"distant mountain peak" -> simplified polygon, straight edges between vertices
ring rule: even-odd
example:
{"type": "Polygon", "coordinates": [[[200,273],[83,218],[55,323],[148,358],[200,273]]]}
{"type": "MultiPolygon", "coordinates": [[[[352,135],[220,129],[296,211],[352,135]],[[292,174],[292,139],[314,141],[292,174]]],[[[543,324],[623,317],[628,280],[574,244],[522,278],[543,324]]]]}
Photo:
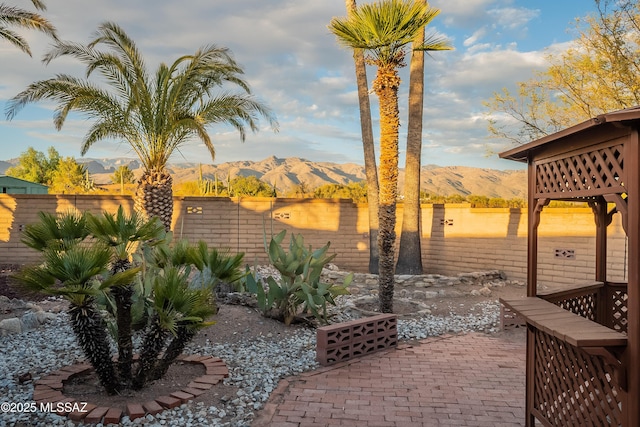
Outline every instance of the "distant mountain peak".
{"type": "MultiPolygon", "coordinates": [[[[364,166],[353,163],[314,162],[298,157],[279,158],[274,155],[259,161],[235,161],[218,164],[172,163],[169,168],[175,183],[197,181],[200,177],[200,170],[204,179],[211,180],[229,180],[239,176],[254,176],[271,185],[277,185],[279,193],[285,193],[303,182],[310,188],[316,188],[325,184],[345,184],[366,180],[364,166]]],[[[475,195],[508,199],[515,198],[526,198],[527,179],[525,170],[511,170],[507,171],[463,166],[440,166],[430,164],[421,166],[421,190],[429,193],[447,196],[456,194],[465,195],[475,195]]],[[[99,184],[110,183],[114,171],[119,167],[125,165],[140,173],[140,161],[133,158],[116,158],[108,159],[78,158],[78,162],[86,164],[95,182],[99,184]]],[[[0,175],[12,165],[12,161],[0,161],[0,175]]],[[[404,174],[401,169],[399,178],[400,194],[404,180],[404,174]]]]}

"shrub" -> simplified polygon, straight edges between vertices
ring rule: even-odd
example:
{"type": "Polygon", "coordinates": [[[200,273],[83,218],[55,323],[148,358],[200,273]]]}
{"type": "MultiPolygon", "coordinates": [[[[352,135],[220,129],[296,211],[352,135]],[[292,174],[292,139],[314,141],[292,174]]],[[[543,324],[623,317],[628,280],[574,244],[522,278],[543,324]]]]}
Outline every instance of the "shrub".
{"type": "Polygon", "coordinates": [[[326,255],[331,242],[316,251],[305,247],[302,235],[291,236],[288,253],[281,245],[287,232],[284,230],[271,239],[268,249],[269,262],[279,271],[281,277],[277,280],[270,275],[267,279],[267,289],[258,283],[253,275],[248,274],[246,280],[247,291],[257,294],[258,305],[265,315],[276,318],[289,325],[300,311],[310,313],[321,322],[327,323],[327,302],[335,306],[335,296],[349,294],[347,288],[354,276],[349,275],[341,285],[321,282],[321,274],[323,269],[336,255],[326,255]]]}
{"type": "Polygon", "coordinates": [[[109,394],[115,394],[126,388],[142,388],[148,381],[160,378],[200,328],[213,324],[206,319],[217,312],[213,291],[216,281],[223,278],[234,279],[238,273],[232,270],[242,256],[222,257],[203,243],[193,247],[186,241],[171,242],[171,233],[164,233],[164,227],[155,219],[146,222],[133,214],[127,217],[120,208],[116,216],[106,213],[102,216],[69,213],[57,217],[50,214],[40,213],[41,221],[26,228],[23,243],[43,253],[41,264],[22,269],[16,276],[19,282],[31,290],[62,296],[68,300],[71,325],[80,346],[109,394]],[[135,329],[143,330],[139,362],[132,362],[131,332],[135,329]],[[119,361],[114,363],[110,347],[109,330],[112,334],[118,347],[119,361]],[[192,269],[199,271],[199,287],[190,286],[192,269]],[[206,269],[211,273],[201,274],[206,269]]]}

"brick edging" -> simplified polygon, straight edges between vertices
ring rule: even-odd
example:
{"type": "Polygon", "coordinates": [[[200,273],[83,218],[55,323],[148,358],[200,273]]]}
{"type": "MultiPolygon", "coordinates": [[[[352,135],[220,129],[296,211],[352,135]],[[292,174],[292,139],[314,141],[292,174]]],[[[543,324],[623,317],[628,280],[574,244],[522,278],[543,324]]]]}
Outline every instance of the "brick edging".
{"type": "Polygon", "coordinates": [[[99,406],[92,403],[81,402],[63,395],[64,383],[75,376],[86,373],[93,370],[92,366],[86,363],[80,363],[63,367],[35,381],[34,385],[33,400],[39,404],[50,404],[59,409],[54,412],[62,416],[67,416],[70,420],[89,423],[118,424],[123,416],[127,415],[132,420],[143,417],[148,414],[154,415],[167,409],[171,409],[202,395],[229,375],[227,366],[222,359],[213,356],[191,355],[181,355],[175,360],[193,364],[202,364],[205,368],[205,374],[195,378],[186,386],[167,395],[159,396],[150,401],[127,404],[124,412],[120,407],[109,407],[99,406]],[[69,408],[71,412],[64,412],[69,408]]]}

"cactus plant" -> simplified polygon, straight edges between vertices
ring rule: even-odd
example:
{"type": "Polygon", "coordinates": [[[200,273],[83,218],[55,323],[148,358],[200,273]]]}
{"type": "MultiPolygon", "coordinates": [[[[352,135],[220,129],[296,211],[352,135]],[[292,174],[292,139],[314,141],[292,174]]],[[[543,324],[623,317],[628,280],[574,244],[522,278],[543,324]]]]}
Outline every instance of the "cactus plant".
{"type": "Polygon", "coordinates": [[[311,247],[305,247],[302,234],[292,235],[287,252],[282,246],[286,233],[285,229],[271,239],[268,248],[268,254],[270,262],[279,272],[281,277],[277,280],[271,276],[266,279],[267,285],[266,289],[258,283],[253,275],[247,275],[246,282],[247,290],[256,294],[259,306],[266,315],[280,319],[287,325],[293,321],[300,311],[310,313],[322,322],[327,323],[327,303],[335,305],[335,296],[348,294],[347,286],[351,283],[352,275],[349,275],[341,285],[321,282],[322,270],[337,254],[327,255],[330,243],[314,251],[311,247]]]}

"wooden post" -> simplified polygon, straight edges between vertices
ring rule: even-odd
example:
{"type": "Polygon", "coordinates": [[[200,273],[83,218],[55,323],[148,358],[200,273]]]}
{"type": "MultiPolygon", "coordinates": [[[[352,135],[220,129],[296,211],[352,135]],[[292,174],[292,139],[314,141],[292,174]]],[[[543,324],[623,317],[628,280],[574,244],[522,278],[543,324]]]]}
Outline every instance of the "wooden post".
{"type": "Polygon", "coordinates": [[[536,188],[536,181],[535,164],[531,158],[528,162],[528,234],[527,265],[527,297],[535,297],[537,293],[537,237],[538,239],[537,231],[540,218],[539,217],[540,213],[537,210],[537,199],[535,198],[536,188]]]}
{"type": "MultiPolygon", "coordinates": [[[[527,282],[527,297],[535,297],[537,294],[537,232],[541,213],[537,211],[537,200],[535,196],[536,190],[536,181],[535,164],[530,157],[528,163],[528,217],[527,282]]],[[[535,424],[535,419],[532,413],[534,398],[535,352],[535,330],[529,325],[527,325],[526,364],[525,412],[525,427],[533,427],[535,424]]]]}
{"type": "Polygon", "coordinates": [[[625,427],[640,426],[640,406],[637,401],[640,397],[640,346],[640,246],[640,150],[639,144],[638,128],[632,130],[625,145],[625,169],[628,182],[624,184],[628,191],[628,261],[629,267],[627,321],[628,345],[624,355],[628,372],[627,382],[628,386],[628,396],[626,408],[627,420],[625,427]]]}

